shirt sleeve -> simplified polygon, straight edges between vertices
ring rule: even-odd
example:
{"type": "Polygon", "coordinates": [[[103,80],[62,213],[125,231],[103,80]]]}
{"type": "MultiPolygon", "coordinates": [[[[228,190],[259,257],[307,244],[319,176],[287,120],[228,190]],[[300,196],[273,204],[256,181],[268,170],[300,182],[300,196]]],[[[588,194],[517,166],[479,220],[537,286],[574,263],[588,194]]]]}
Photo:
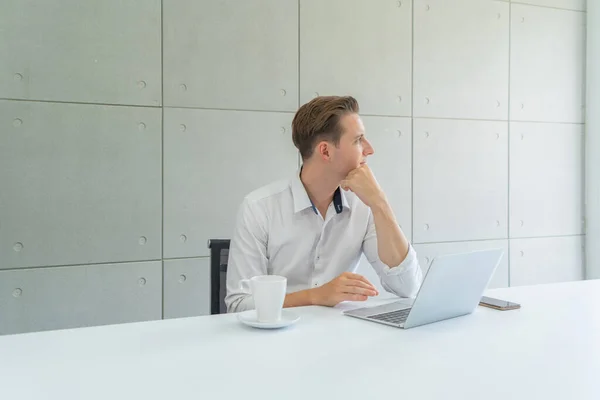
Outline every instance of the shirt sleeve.
{"type": "Polygon", "coordinates": [[[245,199],[238,212],[236,222],[228,256],[226,285],[227,289],[225,300],[228,312],[237,312],[254,309],[254,302],[251,294],[246,287],[242,289],[240,284],[243,279],[248,279],[258,275],[266,275],[268,262],[267,253],[267,234],[264,225],[264,219],[257,218],[257,214],[249,200],[245,199]]]}
{"type": "Polygon", "coordinates": [[[400,297],[415,297],[420,287],[423,277],[416,252],[410,242],[408,253],[404,260],[397,266],[391,268],[382,262],[379,257],[378,252],[377,237],[373,217],[370,213],[367,231],[363,243],[363,252],[369,262],[377,273],[385,290],[400,297]]]}

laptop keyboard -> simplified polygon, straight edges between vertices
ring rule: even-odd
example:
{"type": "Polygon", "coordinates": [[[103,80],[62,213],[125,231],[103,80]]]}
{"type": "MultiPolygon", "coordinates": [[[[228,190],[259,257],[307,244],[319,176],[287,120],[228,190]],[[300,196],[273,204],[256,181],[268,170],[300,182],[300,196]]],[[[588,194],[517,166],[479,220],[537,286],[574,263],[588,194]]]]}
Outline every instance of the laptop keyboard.
{"type": "Polygon", "coordinates": [[[405,322],[410,312],[410,308],[407,309],[403,309],[375,315],[369,316],[370,320],[371,319],[382,321],[395,324],[399,324],[405,322]]]}

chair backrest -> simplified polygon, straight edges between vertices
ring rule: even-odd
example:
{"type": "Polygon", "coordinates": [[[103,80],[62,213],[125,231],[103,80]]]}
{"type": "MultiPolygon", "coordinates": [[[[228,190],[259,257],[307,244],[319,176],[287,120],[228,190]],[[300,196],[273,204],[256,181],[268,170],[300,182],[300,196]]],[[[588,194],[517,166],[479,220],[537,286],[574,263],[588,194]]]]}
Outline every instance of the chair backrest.
{"type": "Polygon", "coordinates": [[[227,266],[230,243],[230,239],[212,239],[207,243],[210,250],[211,280],[211,314],[221,314],[227,312],[224,300],[226,293],[226,280],[227,266]]]}

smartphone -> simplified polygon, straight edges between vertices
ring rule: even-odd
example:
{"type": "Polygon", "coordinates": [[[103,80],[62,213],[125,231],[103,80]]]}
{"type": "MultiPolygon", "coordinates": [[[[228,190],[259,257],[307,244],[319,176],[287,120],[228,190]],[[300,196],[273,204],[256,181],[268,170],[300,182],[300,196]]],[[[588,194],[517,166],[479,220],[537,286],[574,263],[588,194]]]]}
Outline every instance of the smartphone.
{"type": "Polygon", "coordinates": [[[520,304],[504,300],[493,298],[483,296],[480,301],[479,305],[499,310],[512,310],[521,308],[520,304]]]}

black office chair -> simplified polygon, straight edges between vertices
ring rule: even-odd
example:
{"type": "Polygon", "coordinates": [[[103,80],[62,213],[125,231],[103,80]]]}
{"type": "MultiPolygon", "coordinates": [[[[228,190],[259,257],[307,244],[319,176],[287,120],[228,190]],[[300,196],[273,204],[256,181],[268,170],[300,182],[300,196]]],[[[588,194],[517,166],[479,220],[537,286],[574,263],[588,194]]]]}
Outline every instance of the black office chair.
{"type": "Polygon", "coordinates": [[[224,300],[226,293],[226,278],[228,257],[230,245],[230,239],[211,239],[208,243],[208,248],[210,248],[211,282],[211,314],[222,314],[227,312],[224,300]]]}

